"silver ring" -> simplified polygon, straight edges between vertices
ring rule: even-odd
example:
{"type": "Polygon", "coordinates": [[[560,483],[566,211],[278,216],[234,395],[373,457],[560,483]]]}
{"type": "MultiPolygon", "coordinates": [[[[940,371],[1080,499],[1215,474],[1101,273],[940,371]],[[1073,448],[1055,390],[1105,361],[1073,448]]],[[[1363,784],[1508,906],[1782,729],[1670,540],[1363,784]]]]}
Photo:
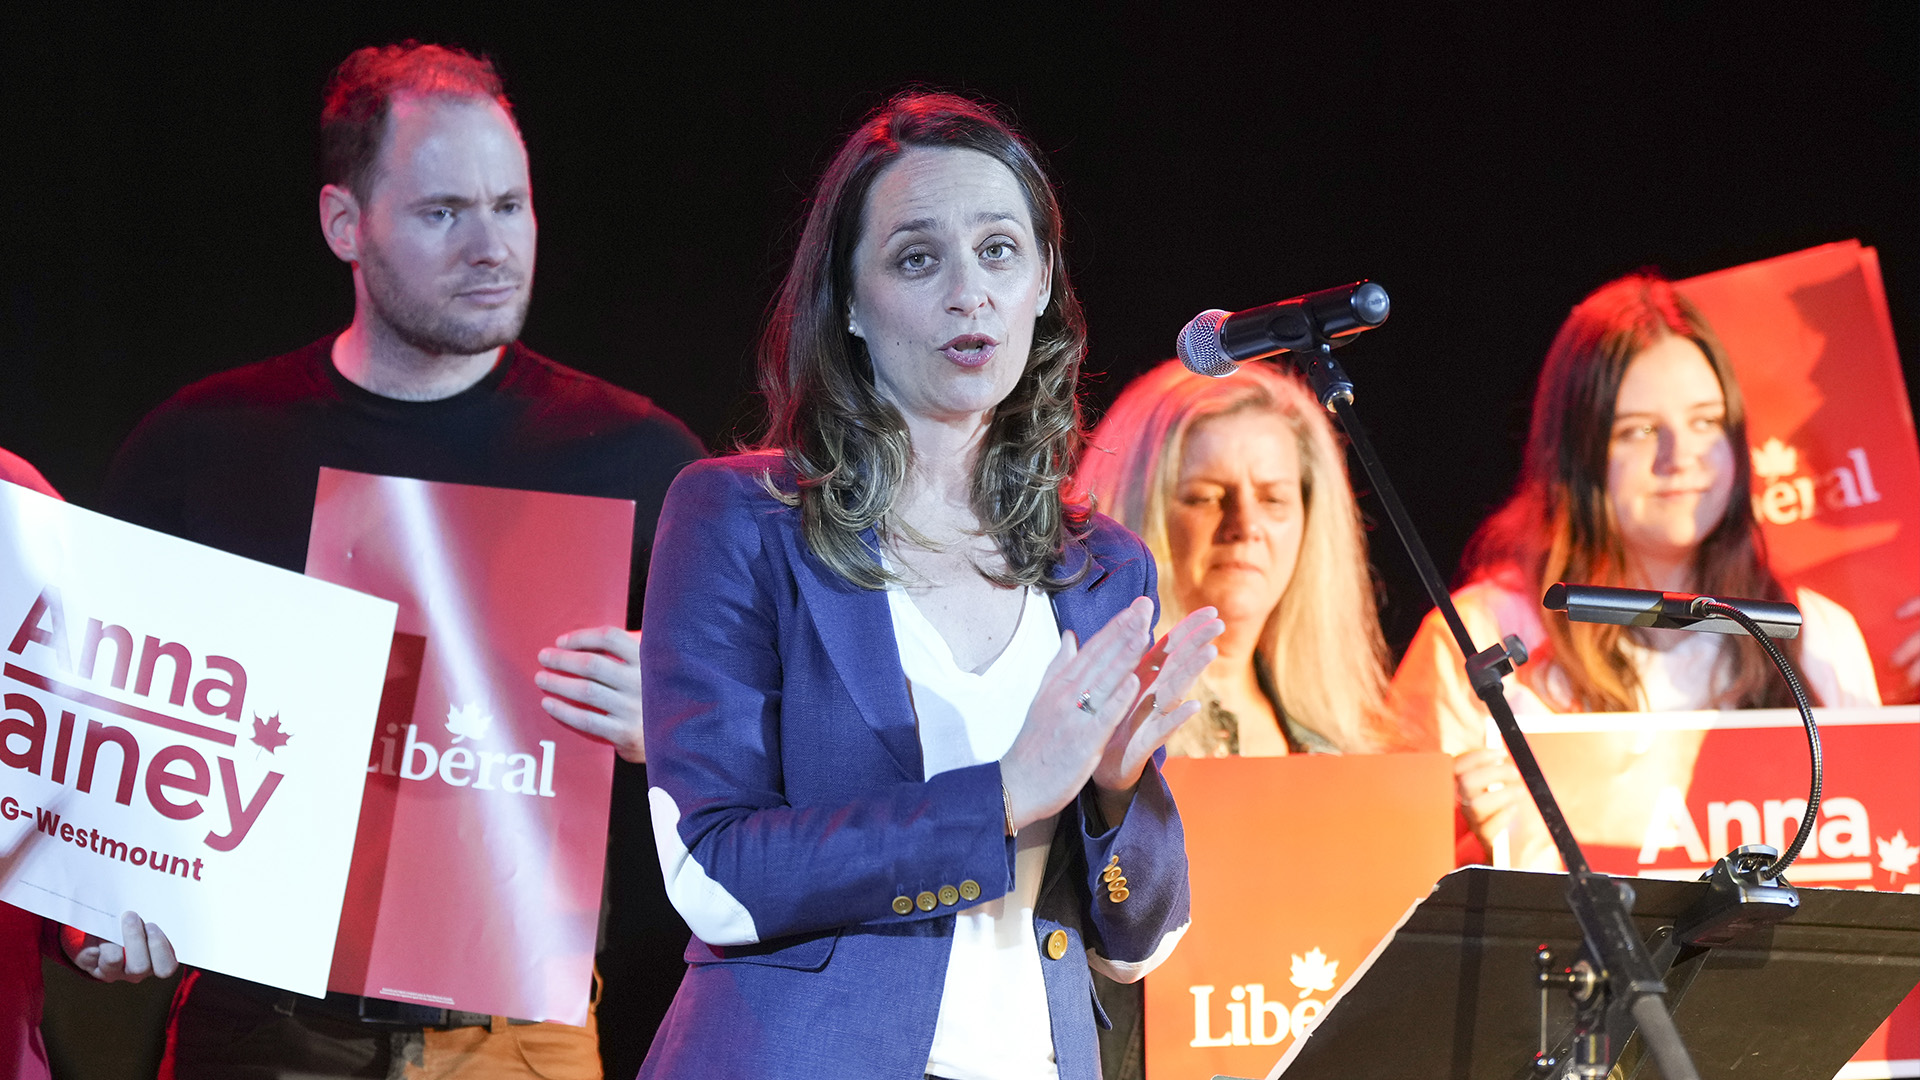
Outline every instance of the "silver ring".
{"type": "Polygon", "coordinates": [[[1077,703],[1077,708],[1086,713],[1092,714],[1096,711],[1092,704],[1092,695],[1090,690],[1084,691],[1079,695],[1077,703]]]}

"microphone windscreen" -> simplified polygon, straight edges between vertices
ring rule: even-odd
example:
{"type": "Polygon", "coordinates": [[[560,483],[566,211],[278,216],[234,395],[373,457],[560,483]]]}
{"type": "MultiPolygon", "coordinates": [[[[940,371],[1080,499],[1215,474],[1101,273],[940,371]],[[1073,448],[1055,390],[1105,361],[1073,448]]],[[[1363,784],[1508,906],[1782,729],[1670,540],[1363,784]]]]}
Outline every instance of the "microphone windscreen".
{"type": "Polygon", "coordinates": [[[1238,365],[1221,347],[1221,327],[1230,313],[1220,309],[1210,309],[1199,314],[1184,327],[1177,339],[1176,352],[1183,365],[1193,372],[1215,378],[1227,376],[1237,370],[1238,365]]]}

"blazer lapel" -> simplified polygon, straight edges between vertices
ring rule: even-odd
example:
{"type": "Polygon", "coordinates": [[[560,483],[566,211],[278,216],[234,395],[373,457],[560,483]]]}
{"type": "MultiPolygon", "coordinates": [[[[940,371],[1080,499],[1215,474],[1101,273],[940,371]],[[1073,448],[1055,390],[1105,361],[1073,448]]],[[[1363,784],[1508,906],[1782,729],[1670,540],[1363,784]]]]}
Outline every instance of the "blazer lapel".
{"type": "MultiPolygon", "coordinates": [[[[859,588],[827,568],[809,553],[796,531],[784,534],[800,594],[825,650],[861,716],[908,779],[925,780],[919,736],[885,591],[859,588]]],[[[1053,595],[1052,602],[1059,627],[1073,631],[1082,643],[1098,631],[1129,598],[1112,597],[1100,590],[1110,582],[1111,570],[1084,540],[1070,543],[1054,573],[1056,577],[1072,577],[1084,563],[1092,563],[1078,583],[1053,595]]]]}
{"type": "Polygon", "coordinates": [[[1062,629],[1073,631],[1078,641],[1083,643],[1100,630],[1125,601],[1108,596],[1100,591],[1111,575],[1110,569],[1084,540],[1070,543],[1055,571],[1055,578],[1069,578],[1078,572],[1081,565],[1090,563],[1085,574],[1077,584],[1054,594],[1052,600],[1057,621],[1062,629]]]}
{"type": "Polygon", "coordinates": [[[789,557],[802,600],[835,671],[862,717],[908,779],[925,780],[918,732],[885,591],[859,588],[819,562],[806,548],[796,531],[785,531],[789,557]]]}

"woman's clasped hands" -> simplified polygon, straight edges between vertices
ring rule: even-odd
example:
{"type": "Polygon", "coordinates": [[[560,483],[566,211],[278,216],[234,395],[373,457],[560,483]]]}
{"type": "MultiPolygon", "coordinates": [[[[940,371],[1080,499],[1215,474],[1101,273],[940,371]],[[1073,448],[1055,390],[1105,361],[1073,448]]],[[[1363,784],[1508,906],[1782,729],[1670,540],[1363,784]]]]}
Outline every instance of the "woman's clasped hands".
{"type": "Polygon", "coordinates": [[[1061,649],[1047,669],[1021,730],[1000,763],[1013,826],[1016,830],[1061,812],[1092,778],[1107,826],[1119,825],[1148,759],[1200,705],[1183,699],[1196,678],[1217,655],[1212,641],[1225,629],[1211,606],[1189,614],[1155,645],[1150,636],[1154,605],[1143,596],[1113,618],[1083,646],[1069,632],[1062,635],[1061,649]]]}

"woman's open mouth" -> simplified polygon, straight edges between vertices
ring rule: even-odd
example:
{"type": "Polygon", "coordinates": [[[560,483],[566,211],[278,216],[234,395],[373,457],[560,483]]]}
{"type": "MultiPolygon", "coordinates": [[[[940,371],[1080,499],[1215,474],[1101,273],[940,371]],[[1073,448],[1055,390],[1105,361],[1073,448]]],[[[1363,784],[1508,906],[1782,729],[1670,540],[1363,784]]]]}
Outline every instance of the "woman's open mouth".
{"type": "Polygon", "coordinates": [[[955,337],[938,350],[951,361],[966,367],[978,367],[985,364],[994,355],[998,342],[994,339],[984,334],[969,334],[955,337]]]}

